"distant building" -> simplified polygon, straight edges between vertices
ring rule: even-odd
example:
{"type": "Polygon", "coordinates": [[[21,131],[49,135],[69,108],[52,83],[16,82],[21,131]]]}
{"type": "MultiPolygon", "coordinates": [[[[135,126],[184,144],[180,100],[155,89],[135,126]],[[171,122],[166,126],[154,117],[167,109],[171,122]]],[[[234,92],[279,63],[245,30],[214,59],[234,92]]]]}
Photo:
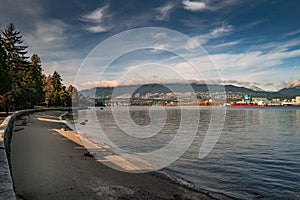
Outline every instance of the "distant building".
{"type": "Polygon", "coordinates": [[[297,96],[296,99],[296,103],[300,103],[300,96],[297,96]]]}
{"type": "Polygon", "coordinates": [[[255,104],[261,105],[265,105],[269,104],[269,100],[266,98],[254,97],[256,98],[252,98],[252,103],[255,104]]]}
{"type": "Polygon", "coordinates": [[[244,98],[244,102],[249,104],[251,100],[251,97],[249,95],[245,95],[244,98]]]}
{"type": "Polygon", "coordinates": [[[278,106],[282,105],[282,103],[280,99],[272,99],[269,104],[269,105],[274,106],[278,106]]]}

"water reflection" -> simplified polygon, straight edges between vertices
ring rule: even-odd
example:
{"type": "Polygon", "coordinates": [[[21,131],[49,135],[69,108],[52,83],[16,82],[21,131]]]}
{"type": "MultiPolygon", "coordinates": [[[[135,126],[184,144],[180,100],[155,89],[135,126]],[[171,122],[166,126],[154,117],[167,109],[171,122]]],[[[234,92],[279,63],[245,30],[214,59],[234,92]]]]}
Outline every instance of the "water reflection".
{"type": "MultiPolygon", "coordinates": [[[[279,199],[283,197],[287,199],[299,199],[300,195],[300,115],[300,110],[295,108],[261,108],[257,109],[237,108],[231,108],[227,110],[224,128],[221,136],[215,147],[208,156],[203,159],[198,158],[199,149],[207,132],[211,120],[218,122],[218,118],[212,119],[212,110],[209,108],[201,108],[200,111],[189,108],[189,112],[185,116],[185,120],[189,123],[193,123],[195,119],[195,115],[200,113],[200,118],[197,136],[188,150],[180,159],[167,168],[165,170],[192,183],[196,186],[212,191],[219,192],[241,199],[254,199],[258,198],[275,199],[279,199]]],[[[177,132],[181,119],[181,114],[180,109],[172,108],[166,111],[167,115],[166,122],[160,132],[156,135],[146,140],[132,137],[123,132],[116,125],[111,111],[107,109],[97,113],[97,120],[109,138],[121,148],[137,152],[149,152],[162,147],[172,140],[177,132]]],[[[142,126],[149,124],[149,109],[145,108],[140,108],[136,110],[133,109],[130,115],[133,121],[142,126]]],[[[97,136],[98,129],[88,134],[97,136]]],[[[89,112],[82,110],[88,118],[89,112]]]]}

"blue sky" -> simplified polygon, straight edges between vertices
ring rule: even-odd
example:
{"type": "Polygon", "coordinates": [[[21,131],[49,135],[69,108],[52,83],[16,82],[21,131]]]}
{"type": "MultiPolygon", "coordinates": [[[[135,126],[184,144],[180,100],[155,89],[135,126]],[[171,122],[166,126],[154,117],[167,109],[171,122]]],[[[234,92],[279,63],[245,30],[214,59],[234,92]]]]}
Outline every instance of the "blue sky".
{"type": "MultiPolygon", "coordinates": [[[[47,75],[56,70],[62,75],[65,84],[73,84],[79,68],[85,58],[90,56],[91,51],[105,40],[115,35],[131,29],[145,27],[159,27],[177,31],[192,38],[194,42],[188,48],[196,46],[203,47],[215,65],[219,69],[220,77],[211,77],[207,59],[198,54],[189,54],[189,59],[200,66],[207,82],[220,82],[250,87],[256,86],[265,90],[276,90],[285,87],[300,85],[300,1],[294,0],[261,0],[257,1],[243,0],[209,0],[193,1],[185,0],[171,1],[129,0],[123,1],[71,0],[67,1],[45,0],[1,0],[0,13],[0,23],[3,30],[8,23],[13,22],[23,35],[24,43],[29,46],[29,54],[38,53],[42,60],[44,71],[47,75]]],[[[184,74],[185,79],[203,82],[202,77],[196,75],[186,64],[182,58],[174,58],[173,52],[166,52],[164,47],[171,44],[182,45],[168,37],[156,44],[157,50],[147,49],[128,52],[123,56],[114,60],[105,76],[95,79],[93,71],[103,71],[105,56],[100,58],[89,66],[91,71],[82,72],[75,85],[81,89],[102,85],[133,84],[147,82],[173,82],[180,81],[176,74],[184,74]],[[131,73],[135,75],[127,75],[131,73]]],[[[132,35],[132,39],[137,43],[142,42],[143,38],[132,35]]],[[[106,56],[109,57],[116,49],[109,47],[106,56]]],[[[186,56],[186,52],[181,53],[186,56]]]]}

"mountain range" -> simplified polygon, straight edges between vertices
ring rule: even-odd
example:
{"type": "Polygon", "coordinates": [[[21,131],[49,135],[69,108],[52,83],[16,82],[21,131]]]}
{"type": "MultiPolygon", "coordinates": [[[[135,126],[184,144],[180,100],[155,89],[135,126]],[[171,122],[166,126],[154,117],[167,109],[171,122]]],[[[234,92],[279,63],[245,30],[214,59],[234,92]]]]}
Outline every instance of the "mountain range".
{"type": "Polygon", "coordinates": [[[79,94],[92,97],[94,96],[98,97],[117,96],[127,94],[132,94],[133,96],[138,93],[141,95],[144,95],[148,93],[158,93],[181,92],[191,92],[193,88],[195,93],[216,92],[224,92],[224,89],[228,93],[233,93],[246,94],[255,97],[279,98],[286,97],[291,97],[300,96],[300,88],[299,86],[291,88],[284,88],[276,92],[270,92],[261,90],[255,90],[243,87],[231,85],[207,84],[200,84],[194,83],[190,84],[174,83],[172,84],[155,84],[133,85],[126,86],[108,87],[96,87],[79,91],[79,94]]]}

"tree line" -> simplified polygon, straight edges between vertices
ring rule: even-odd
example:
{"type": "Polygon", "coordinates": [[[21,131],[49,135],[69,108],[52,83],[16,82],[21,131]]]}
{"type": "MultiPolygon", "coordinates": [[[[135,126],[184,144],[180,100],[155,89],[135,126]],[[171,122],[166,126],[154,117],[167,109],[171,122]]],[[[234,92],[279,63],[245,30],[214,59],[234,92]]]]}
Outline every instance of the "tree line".
{"type": "Polygon", "coordinates": [[[0,28],[0,111],[11,111],[30,108],[33,108],[38,105],[43,106],[72,106],[72,98],[76,104],[77,94],[77,89],[71,85],[67,87],[63,85],[61,75],[56,71],[51,75],[47,76],[41,72],[43,72],[41,60],[37,54],[33,54],[31,57],[27,56],[28,50],[27,52],[28,46],[23,45],[22,36],[16,29],[13,23],[10,23],[3,32],[0,28]]]}

